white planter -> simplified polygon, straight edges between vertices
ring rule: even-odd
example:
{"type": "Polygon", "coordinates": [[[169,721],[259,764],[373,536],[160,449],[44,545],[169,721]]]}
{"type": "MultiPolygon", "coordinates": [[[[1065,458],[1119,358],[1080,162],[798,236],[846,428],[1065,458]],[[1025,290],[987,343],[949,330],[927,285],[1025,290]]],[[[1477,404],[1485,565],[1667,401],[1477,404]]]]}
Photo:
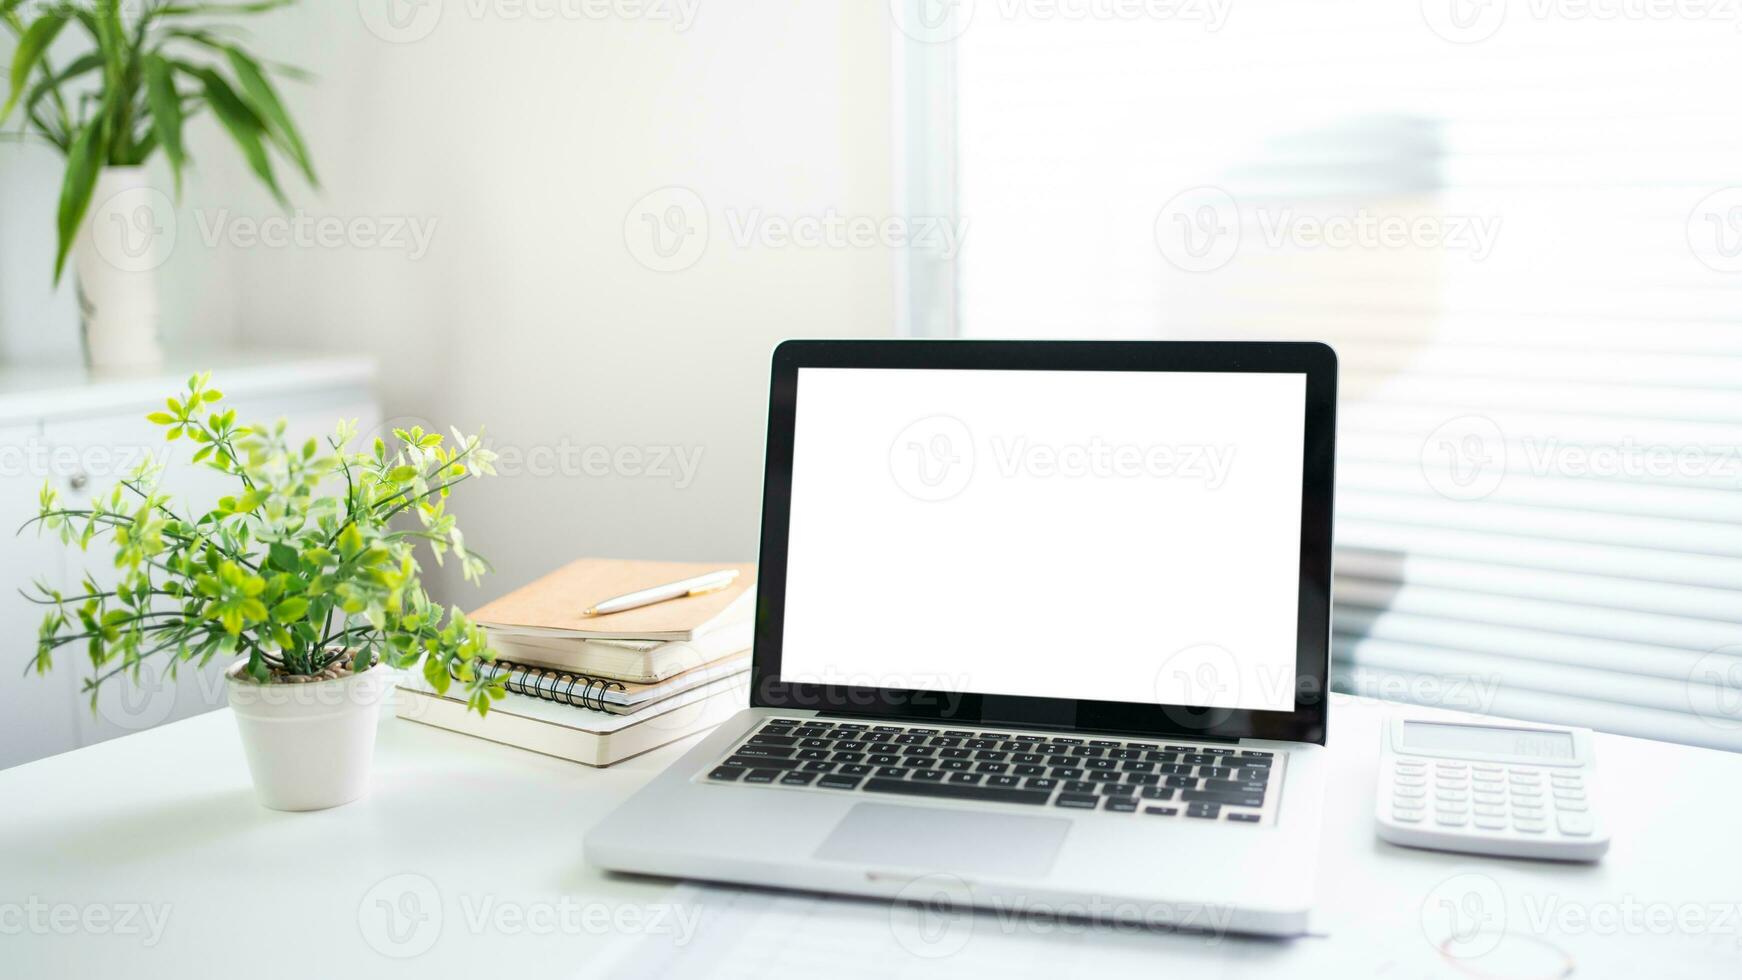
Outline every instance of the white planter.
{"type": "Polygon", "coordinates": [[[389,669],[380,664],[360,674],[307,684],[260,684],[239,676],[247,661],[241,660],[226,672],[229,703],[237,721],[258,798],[268,808],[294,811],[317,810],[349,803],[368,791],[380,707],[389,687],[389,669]]]}
{"type": "Polygon", "coordinates": [[[173,203],[167,195],[153,188],[143,167],[105,167],[99,174],[86,218],[72,248],[71,262],[76,281],[86,359],[94,370],[105,373],[126,373],[152,370],[162,364],[158,270],[168,259],[175,246],[176,218],[173,203]]]}

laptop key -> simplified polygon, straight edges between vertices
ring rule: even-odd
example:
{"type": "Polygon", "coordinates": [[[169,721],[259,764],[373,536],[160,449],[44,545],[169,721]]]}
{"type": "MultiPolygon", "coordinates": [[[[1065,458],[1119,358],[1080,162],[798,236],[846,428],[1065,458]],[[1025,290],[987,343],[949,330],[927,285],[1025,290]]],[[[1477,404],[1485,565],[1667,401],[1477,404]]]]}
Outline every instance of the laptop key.
{"type": "Polygon", "coordinates": [[[985,783],[988,786],[999,787],[1014,787],[1019,785],[1021,781],[1018,777],[1003,775],[993,775],[986,778],[985,783]]]}
{"type": "Polygon", "coordinates": [[[1142,785],[1147,786],[1159,784],[1161,777],[1153,773],[1130,772],[1125,774],[1125,782],[1135,785],[1142,785]]]}
{"type": "Polygon", "coordinates": [[[796,745],[797,739],[790,737],[760,734],[754,735],[748,740],[749,744],[789,747],[796,745]]]}
{"type": "Polygon", "coordinates": [[[807,761],[822,760],[829,758],[830,752],[825,749],[802,749],[797,752],[794,758],[807,761]]]}
{"type": "Polygon", "coordinates": [[[749,770],[743,780],[746,783],[755,783],[764,784],[773,783],[781,773],[776,770],[766,769],[749,770]]]}
{"type": "Polygon", "coordinates": [[[1096,770],[1087,772],[1086,777],[1089,780],[1099,782],[1118,782],[1121,778],[1119,772],[1100,770],[1096,770]]]}
{"type": "Polygon", "coordinates": [[[1147,806],[1144,811],[1147,815],[1168,816],[1173,816],[1178,814],[1178,808],[1174,807],[1169,807],[1147,806]]]}
{"type": "Polygon", "coordinates": [[[873,765],[884,766],[898,765],[901,760],[900,756],[893,754],[880,753],[868,755],[867,762],[873,765]]]}
{"type": "Polygon", "coordinates": [[[844,764],[839,767],[838,774],[845,776],[864,776],[871,772],[873,767],[861,764],[844,764]]]}
{"type": "Polygon", "coordinates": [[[1088,781],[1066,781],[1064,784],[1064,792],[1078,794],[1093,794],[1096,790],[1096,784],[1088,781]]]}
{"type": "Polygon", "coordinates": [[[709,778],[713,780],[726,781],[735,781],[746,771],[742,768],[727,766],[720,766],[710,771],[709,778]]]}
{"type": "Polygon", "coordinates": [[[1176,793],[1176,789],[1154,786],[1143,787],[1139,794],[1144,798],[1163,801],[1172,800],[1176,793]]]}
{"type": "Polygon", "coordinates": [[[1047,801],[1049,793],[1018,788],[995,787],[945,782],[928,782],[871,778],[862,786],[863,792],[897,794],[917,796],[1034,805],[1044,805],[1047,801]]]}
{"type": "Polygon", "coordinates": [[[939,762],[937,768],[949,771],[962,771],[971,769],[973,764],[969,760],[963,759],[944,759],[939,762]]]}
{"type": "Polygon", "coordinates": [[[1255,786],[1246,781],[1206,779],[1201,784],[1199,788],[1206,791],[1239,794],[1264,794],[1265,786],[1255,786]]]}
{"type": "Polygon", "coordinates": [[[1194,788],[1198,785],[1198,781],[1195,777],[1176,775],[1166,777],[1165,783],[1167,786],[1177,788],[1194,788]]]}
{"type": "Polygon", "coordinates": [[[1127,797],[1113,797],[1106,800],[1103,808],[1108,811],[1128,813],[1136,811],[1138,804],[1135,799],[1127,797]]]}
{"type": "Polygon", "coordinates": [[[1077,768],[1054,767],[1047,774],[1055,778],[1071,780],[1081,779],[1084,775],[1084,770],[1077,768]]]}
{"type": "Polygon", "coordinates": [[[1102,794],[1108,796],[1134,796],[1137,792],[1138,788],[1134,785],[1118,783],[1104,783],[1101,788],[1102,794]]]}
{"type": "Polygon", "coordinates": [[[1028,778],[1024,784],[1026,788],[1038,790],[1044,790],[1049,791],[1057,787],[1058,780],[1047,778],[1034,777],[1036,778],[1028,778]]]}
{"type": "Polygon", "coordinates": [[[980,773],[966,772],[956,772],[950,774],[948,778],[948,782],[954,784],[976,784],[981,782],[984,777],[980,773]]]}
{"type": "Polygon", "coordinates": [[[789,772],[782,776],[780,782],[785,785],[809,785],[817,778],[817,774],[805,772],[789,772]]]}
{"type": "Polygon", "coordinates": [[[924,782],[936,782],[943,781],[946,777],[947,773],[940,770],[930,769],[932,770],[918,770],[914,772],[911,779],[924,782]]]}
{"type": "Polygon", "coordinates": [[[1034,777],[1045,775],[1047,769],[1043,766],[1028,764],[1020,764],[1012,767],[1012,772],[1016,775],[1034,777]]]}
{"type": "Polygon", "coordinates": [[[905,778],[911,771],[905,768],[890,766],[883,766],[876,769],[875,774],[878,777],[898,779],[905,778]]]}
{"type": "Polygon", "coordinates": [[[836,767],[836,763],[821,761],[811,761],[803,764],[802,771],[807,771],[823,773],[832,772],[836,767]]]}
{"type": "Polygon", "coordinates": [[[845,763],[860,763],[864,761],[864,754],[859,752],[836,751],[830,757],[830,761],[845,763]]]}
{"type": "Polygon", "coordinates": [[[745,745],[740,747],[735,754],[743,756],[754,757],[782,758],[791,757],[794,753],[794,749],[786,747],[759,745],[745,745]]]}
{"type": "Polygon", "coordinates": [[[1220,808],[1217,804],[1199,803],[1194,803],[1187,806],[1186,813],[1188,817],[1203,819],[1218,819],[1220,812],[1220,808]]]}
{"type": "Polygon", "coordinates": [[[1263,805],[1263,796],[1259,794],[1242,795],[1227,793],[1215,793],[1201,790],[1187,789],[1181,791],[1180,798],[1185,801],[1238,806],[1258,807],[1263,805]]]}
{"type": "Polygon", "coordinates": [[[739,756],[735,756],[725,760],[724,765],[777,771],[795,769],[799,768],[800,762],[794,759],[768,759],[739,756]]]}
{"type": "Polygon", "coordinates": [[[1229,812],[1227,819],[1232,822],[1242,822],[1255,823],[1260,821],[1260,815],[1255,813],[1229,812]]]}
{"type": "Polygon", "coordinates": [[[1072,793],[1060,793],[1054,802],[1057,806],[1082,809],[1094,809],[1100,805],[1100,798],[1092,795],[1072,793]]]}

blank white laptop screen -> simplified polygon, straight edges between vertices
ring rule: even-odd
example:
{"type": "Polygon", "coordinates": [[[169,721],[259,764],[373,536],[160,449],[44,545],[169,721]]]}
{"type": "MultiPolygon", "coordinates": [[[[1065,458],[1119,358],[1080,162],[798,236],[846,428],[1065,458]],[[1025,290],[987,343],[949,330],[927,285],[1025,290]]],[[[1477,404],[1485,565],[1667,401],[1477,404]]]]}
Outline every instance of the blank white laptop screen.
{"type": "Polygon", "coordinates": [[[798,375],[781,679],[786,682],[1289,711],[1294,707],[1306,375],[1302,374],[801,368],[798,375]]]}

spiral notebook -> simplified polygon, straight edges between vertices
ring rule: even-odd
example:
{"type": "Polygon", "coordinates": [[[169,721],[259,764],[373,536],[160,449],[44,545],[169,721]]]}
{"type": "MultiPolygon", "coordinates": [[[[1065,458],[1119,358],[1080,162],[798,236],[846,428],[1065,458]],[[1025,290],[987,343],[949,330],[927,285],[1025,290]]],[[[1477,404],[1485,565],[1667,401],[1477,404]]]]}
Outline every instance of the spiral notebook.
{"type": "Polygon", "coordinates": [[[628,682],[559,669],[499,659],[481,666],[491,676],[506,675],[506,689],[510,694],[535,698],[553,703],[618,714],[629,714],[685,691],[745,672],[748,666],[748,655],[745,651],[687,670],[661,681],[650,683],[628,682]]]}

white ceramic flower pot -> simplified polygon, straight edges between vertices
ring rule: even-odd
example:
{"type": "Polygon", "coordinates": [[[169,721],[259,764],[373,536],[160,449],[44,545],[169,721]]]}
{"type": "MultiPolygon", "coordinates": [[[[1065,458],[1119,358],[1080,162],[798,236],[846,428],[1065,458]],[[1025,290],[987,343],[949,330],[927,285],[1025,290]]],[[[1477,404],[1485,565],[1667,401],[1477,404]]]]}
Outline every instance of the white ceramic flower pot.
{"type": "Polygon", "coordinates": [[[76,281],[86,359],[93,370],[105,373],[131,373],[151,370],[161,365],[163,358],[159,332],[161,319],[158,271],[174,249],[177,222],[172,200],[152,186],[143,167],[105,167],[99,174],[87,214],[72,250],[71,260],[76,281]]]}
{"type": "Polygon", "coordinates": [[[243,659],[226,671],[229,704],[236,718],[257,795],[265,806],[279,810],[302,811],[334,807],[362,797],[368,790],[380,707],[390,686],[388,669],[380,664],[360,674],[307,684],[259,684],[240,675],[247,662],[243,659]]]}

